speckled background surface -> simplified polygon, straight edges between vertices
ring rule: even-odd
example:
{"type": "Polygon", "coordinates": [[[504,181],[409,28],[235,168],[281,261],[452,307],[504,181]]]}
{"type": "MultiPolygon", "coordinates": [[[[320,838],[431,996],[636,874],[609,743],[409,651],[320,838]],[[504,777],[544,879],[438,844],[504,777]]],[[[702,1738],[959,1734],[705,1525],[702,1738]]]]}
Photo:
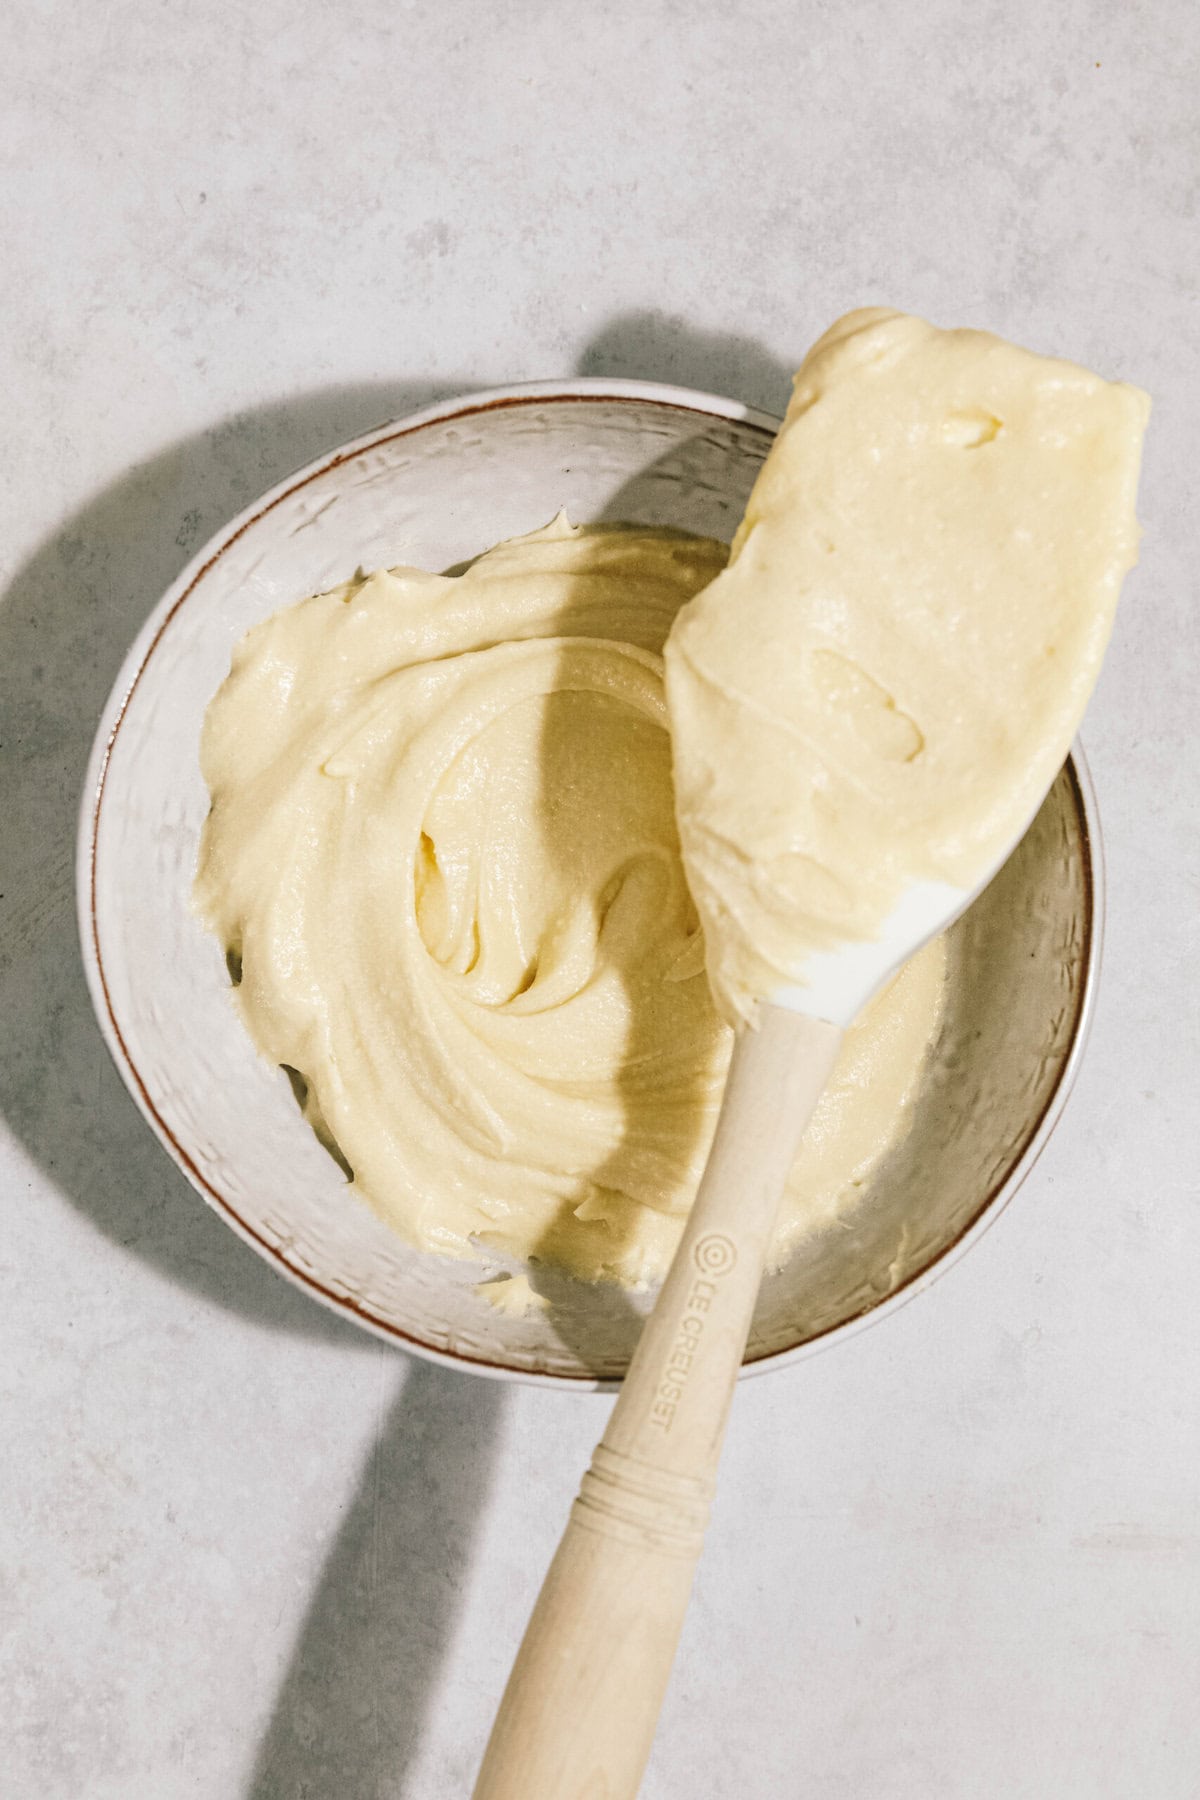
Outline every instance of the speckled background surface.
{"type": "Polygon", "coordinates": [[[1196,416],[1200,415],[1200,17],[1189,4],[674,4],[316,4],[68,6],[60,0],[9,11],[0,115],[3,456],[0,460],[0,1387],[0,1793],[8,1798],[448,1800],[465,1796],[522,1623],[608,1403],[499,1388],[416,1365],[338,1324],[281,1282],[204,1209],[150,1138],[109,1066],[90,1013],[75,948],[70,869],[76,799],[94,720],[135,627],[192,550],[258,491],[328,445],[441,393],[578,370],[681,380],[779,410],[802,348],[839,310],[870,299],[992,328],[1140,381],[1157,401],[1143,484],[1144,551],[1086,733],[1106,826],[1111,911],[1099,1018],[1075,1099],[1033,1178],[985,1242],[945,1282],[880,1329],[739,1394],[708,1548],[645,1791],[649,1799],[1194,1800],[1200,1780],[1200,1438],[1195,1401],[1200,1240],[1194,1162],[1197,1080],[1196,416]]]}

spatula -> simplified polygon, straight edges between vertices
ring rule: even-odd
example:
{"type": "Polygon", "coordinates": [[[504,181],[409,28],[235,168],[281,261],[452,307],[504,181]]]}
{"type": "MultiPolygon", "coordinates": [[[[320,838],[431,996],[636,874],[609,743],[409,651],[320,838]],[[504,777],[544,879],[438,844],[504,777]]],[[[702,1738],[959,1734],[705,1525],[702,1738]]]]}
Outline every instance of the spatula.
{"type": "Polygon", "coordinates": [[[882,309],[867,309],[834,325],[802,365],[786,420],[755,486],[726,571],[680,613],[665,652],[683,858],[705,928],[715,998],[736,1001],[739,969],[752,974],[710,1157],[691,1216],[534,1609],[483,1760],[475,1800],[632,1800],[650,1749],[703,1538],[726,1422],[783,1185],[848,1025],[900,965],[962,912],[1019,842],[1065,755],[1098,669],[1122,576],[1134,561],[1136,469],[1149,402],[1137,391],[971,332],[947,332],[882,309]],[[902,829],[873,934],[821,933],[779,953],[793,899],[770,874],[814,833],[831,841],[850,897],[888,871],[889,809],[902,829]],[[838,705],[813,703],[821,666],[850,671],[838,705]],[[859,730],[869,744],[824,761],[813,743],[859,730]],[[933,740],[893,708],[896,688],[916,695],[933,740]],[[860,822],[845,846],[834,829],[843,816],[860,822]],[[860,642],[875,674],[853,662],[860,642]],[[721,962],[734,944],[733,984],[721,962]]]}

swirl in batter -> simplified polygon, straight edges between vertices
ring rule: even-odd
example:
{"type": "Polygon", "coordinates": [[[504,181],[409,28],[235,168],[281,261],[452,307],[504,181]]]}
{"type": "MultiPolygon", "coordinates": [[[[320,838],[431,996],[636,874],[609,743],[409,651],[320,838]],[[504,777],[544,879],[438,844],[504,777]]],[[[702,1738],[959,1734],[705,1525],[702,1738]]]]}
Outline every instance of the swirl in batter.
{"type": "MultiPolygon", "coordinates": [[[[728,550],[715,542],[635,528],[575,528],[562,520],[496,548],[454,578],[403,568],[380,572],[283,610],[247,634],[208,713],[201,756],[212,799],[196,884],[196,906],[227,952],[242,1016],[262,1054],[303,1076],[308,1121],[351,1168],[355,1189],[408,1240],[436,1252],[544,1259],[585,1278],[645,1284],[665,1271],[705,1163],[733,1037],[716,1014],[705,974],[703,937],[679,858],[661,650],[678,609],[723,570],[728,550]]],[[[852,1032],[793,1172],[773,1251],[777,1264],[808,1225],[845,1205],[900,1131],[940,1009],[943,951],[935,944],[907,968],[852,1032]]]]}

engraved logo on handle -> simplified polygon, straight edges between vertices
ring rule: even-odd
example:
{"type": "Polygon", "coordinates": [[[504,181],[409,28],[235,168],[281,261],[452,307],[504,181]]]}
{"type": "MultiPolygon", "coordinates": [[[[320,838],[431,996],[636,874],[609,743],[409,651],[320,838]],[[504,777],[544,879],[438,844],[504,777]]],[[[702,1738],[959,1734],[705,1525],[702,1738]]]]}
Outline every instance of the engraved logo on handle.
{"type": "Polygon", "coordinates": [[[709,1233],[698,1240],[693,1251],[693,1259],[697,1267],[703,1274],[716,1278],[724,1276],[733,1269],[737,1261],[737,1248],[729,1237],[718,1233],[709,1233]]]}
{"type": "Polygon", "coordinates": [[[733,1270],[737,1262],[737,1248],[732,1239],[722,1233],[710,1233],[701,1237],[693,1247],[692,1259],[699,1272],[692,1282],[675,1340],[667,1359],[649,1417],[666,1435],[670,1431],[691,1370],[710,1307],[717,1291],[716,1283],[733,1270]]]}

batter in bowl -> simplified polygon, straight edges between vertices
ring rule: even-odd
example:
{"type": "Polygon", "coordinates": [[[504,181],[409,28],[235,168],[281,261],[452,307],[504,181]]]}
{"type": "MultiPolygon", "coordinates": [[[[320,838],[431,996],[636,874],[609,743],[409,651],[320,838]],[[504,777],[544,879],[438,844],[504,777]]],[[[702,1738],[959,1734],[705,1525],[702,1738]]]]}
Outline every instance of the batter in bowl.
{"type": "MultiPolygon", "coordinates": [[[[307,1119],[344,1160],[362,1197],[412,1243],[451,1255],[537,1257],[583,1277],[643,1285],[665,1272],[706,1159],[733,1038],[710,998],[700,926],[680,860],[661,650],[677,611],[724,569],[726,546],[669,532],[571,525],[562,517],[546,528],[497,547],[452,578],[404,568],[381,572],[282,610],[246,635],[207,716],[201,758],[212,798],[195,887],[196,908],[225,948],[244,1022],[264,1056],[300,1074],[307,1119]]],[[[936,943],[906,968],[851,1033],[792,1174],[771,1258],[778,1265],[807,1228],[843,1209],[904,1128],[941,1006],[944,953],[936,943]]]]}

